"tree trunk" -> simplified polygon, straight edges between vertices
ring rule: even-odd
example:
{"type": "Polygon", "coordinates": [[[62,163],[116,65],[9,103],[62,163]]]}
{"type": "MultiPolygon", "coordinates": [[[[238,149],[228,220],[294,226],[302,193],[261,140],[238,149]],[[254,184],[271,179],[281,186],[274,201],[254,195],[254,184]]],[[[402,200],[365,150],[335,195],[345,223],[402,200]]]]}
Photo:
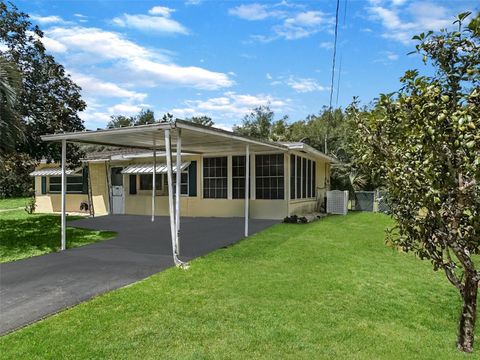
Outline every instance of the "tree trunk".
{"type": "Polygon", "coordinates": [[[463,299],[464,303],[461,315],[460,317],[459,332],[457,344],[459,350],[465,352],[472,352],[473,350],[476,315],[477,302],[478,282],[473,274],[469,273],[465,273],[465,284],[463,294],[463,299]]]}

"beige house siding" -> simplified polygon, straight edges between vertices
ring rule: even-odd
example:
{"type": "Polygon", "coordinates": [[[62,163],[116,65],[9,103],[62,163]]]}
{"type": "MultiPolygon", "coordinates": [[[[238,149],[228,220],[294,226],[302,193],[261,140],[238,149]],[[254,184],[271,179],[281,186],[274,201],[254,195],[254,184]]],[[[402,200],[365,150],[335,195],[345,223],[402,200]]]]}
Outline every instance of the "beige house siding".
{"type": "Polygon", "coordinates": [[[107,179],[108,165],[106,161],[99,162],[89,162],[89,177],[91,193],[92,197],[93,207],[95,215],[105,215],[109,213],[109,194],[107,186],[107,179]]]}
{"type": "MultiPolygon", "coordinates": [[[[255,154],[251,154],[251,175],[250,190],[251,194],[250,207],[250,217],[261,219],[281,219],[288,215],[299,215],[314,211],[317,205],[318,199],[322,200],[329,185],[330,166],[322,159],[299,152],[284,153],[285,185],[284,200],[267,200],[255,199],[255,154]],[[317,199],[298,199],[290,200],[290,153],[316,161],[316,176],[317,199]]],[[[189,217],[244,217],[244,199],[232,199],[231,160],[232,155],[244,155],[242,154],[219,154],[214,156],[228,156],[228,199],[203,199],[203,157],[198,155],[188,155],[182,156],[182,161],[197,161],[197,197],[181,196],[181,215],[189,217]]],[[[134,158],[129,160],[115,161],[95,161],[89,163],[90,185],[95,215],[104,215],[110,212],[107,175],[110,167],[115,166],[126,166],[130,164],[151,162],[152,158],[134,158]]],[[[129,195],[129,175],[124,175],[123,179],[124,189],[124,214],[151,215],[151,192],[139,190],[137,176],[137,194],[129,195]]],[[[36,176],[35,183],[37,202],[37,212],[60,212],[60,194],[41,194],[41,178],[36,176]]],[[[88,201],[88,196],[81,194],[67,194],[67,212],[79,211],[81,201],[88,201]]],[[[155,214],[159,216],[168,215],[168,197],[163,194],[158,193],[156,199],[155,214]]],[[[165,163],[165,157],[158,157],[157,164],[165,163]]],[[[40,165],[37,169],[45,167],[40,165]]]]}

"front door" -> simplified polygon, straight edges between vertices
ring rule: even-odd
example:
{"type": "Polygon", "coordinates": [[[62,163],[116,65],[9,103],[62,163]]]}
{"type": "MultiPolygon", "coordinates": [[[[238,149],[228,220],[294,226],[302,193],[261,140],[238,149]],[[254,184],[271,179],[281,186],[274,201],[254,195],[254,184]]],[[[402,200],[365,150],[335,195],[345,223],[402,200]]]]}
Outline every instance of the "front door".
{"type": "Polygon", "coordinates": [[[121,167],[112,167],[111,170],[112,202],[112,214],[124,214],[124,199],[123,178],[123,174],[120,172],[124,169],[121,167]]]}

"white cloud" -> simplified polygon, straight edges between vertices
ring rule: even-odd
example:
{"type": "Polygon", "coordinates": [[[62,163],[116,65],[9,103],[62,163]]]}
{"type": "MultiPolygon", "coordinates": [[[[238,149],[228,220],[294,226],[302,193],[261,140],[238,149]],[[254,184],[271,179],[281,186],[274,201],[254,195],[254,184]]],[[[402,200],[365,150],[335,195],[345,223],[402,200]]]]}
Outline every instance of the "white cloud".
{"type": "MultiPolygon", "coordinates": [[[[169,17],[170,16],[171,8],[168,13],[166,9],[164,15],[159,12],[157,13],[164,16],[153,16],[141,14],[137,14],[133,15],[129,14],[124,14],[120,17],[117,17],[112,20],[113,24],[120,26],[120,27],[133,28],[146,31],[152,31],[160,33],[183,34],[188,34],[188,30],[183,25],[169,17]]],[[[167,9],[169,8],[158,7],[157,8],[167,9]]],[[[157,9],[156,11],[161,11],[157,9]]]]}
{"type": "Polygon", "coordinates": [[[46,16],[34,15],[30,15],[30,18],[36,22],[41,24],[43,25],[47,25],[57,23],[64,23],[64,21],[61,17],[57,16],[46,16]]]}
{"type": "Polygon", "coordinates": [[[285,85],[289,87],[298,93],[306,93],[318,91],[324,91],[328,90],[328,87],[323,86],[317,82],[314,78],[303,78],[291,75],[287,77],[288,76],[282,76],[274,77],[267,73],[267,79],[270,81],[270,85],[274,86],[281,85],[285,85]]]}
{"type": "Polygon", "coordinates": [[[334,43],[329,41],[325,42],[321,42],[320,45],[321,48],[329,50],[333,49],[334,45],[334,43]]]}
{"type": "Polygon", "coordinates": [[[320,31],[328,28],[332,23],[332,18],[320,11],[308,11],[304,12],[301,12],[292,17],[289,17],[284,20],[283,24],[275,26],[273,29],[277,35],[286,39],[289,40],[299,39],[308,37],[320,31]]]}
{"type": "Polygon", "coordinates": [[[391,52],[388,51],[386,54],[387,58],[392,61],[394,61],[398,60],[399,57],[398,54],[391,52]]]}
{"type": "Polygon", "coordinates": [[[321,85],[315,80],[311,78],[299,78],[291,76],[286,80],[286,84],[292,88],[294,90],[299,93],[305,93],[317,91],[323,91],[327,90],[327,88],[321,85]]]}
{"type": "Polygon", "coordinates": [[[437,30],[451,26],[456,10],[452,8],[448,9],[440,4],[428,2],[418,2],[405,5],[406,1],[395,1],[390,5],[378,0],[371,0],[370,5],[367,9],[370,14],[371,19],[380,22],[384,28],[383,37],[397,41],[407,45],[411,44],[411,39],[413,35],[431,30],[437,30]]]}
{"type": "Polygon", "coordinates": [[[54,53],[65,53],[67,50],[67,46],[66,46],[62,43],[54,39],[47,36],[44,36],[41,40],[47,50],[54,53]]]}
{"type": "Polygon", "coordinates": [[[137,114],[144,108],[149,106],[145,106],[128,103],[122,103],[114,105],[108,108],[108,112],[112,114],[118,114],[127,116],[131,116],[137,114]]]}
{"type": "Polygon", "coordinates": [[[153,76],[160,81],[183,86],[192,86],[199,89],[214,90],[225,87],[229,87],[233,85],[233,81],[225,73],[214,72],[195,66],[189,66],[185,67],[174,64],[162,64],[148,59],[136,58],[129,65],[133,71],[137,71],[137,69],[148,76],[153,76]]]}
{"type": "Polygon", "coordinates": [[[285,111],[289,106],[291,100],[278,98],[265,94],[250,95],[252,94],[238,94],[235,92],[226,92],[221,96],[215,97],[204,100],[186,100],[184,108],[177,108],[170,110],[174,115],[180,117],[190,117],[196,115],[206,115],[212,117],[212,119],[223,119],[238,120],[242,117],[250,112],[254,108],[260,106],[270,106],[271,109],[277,112],[285,111]]]}
{"type": "Polygon", "coordinates": [[[133,82],[148,82],[149,86],[173,85],[212,90],[232,86],[234,82],[226,73],[216,72],[194,66],[182,66],[172,63],[168,57],[160,53],[141,46],[127,39],[120,34],[95,28],[77,27],[69,28],[57,27],[45,31],[47,37],[54,40],[58,51],[60,45],[65,46],[61,50],[72,57],[82,55],[94,64],[101,64],[108,63],[110,68],[118,68],[122,76],[129,76],[133,82]]]}
{"type": "Polygon", "coordinates": [[[188,6],[194,6],[198,5],[202,3],[202,0],[187,0],[186,2],[185,0],[185,5],[188,6]]]}
{"type": "Polygon", "coordinates": [[[144,93],[141,93],[126,89],[114,83],[110,82],[103,81],[99,79],[92,76],[87,75],[74,72],[71,72],[72,79],[82,88],[82,93],[91,98],[103,97],[114,98],[125,98],[130,100],[143,101],[148,95],[144,93]]]}
{"type": "Polygon", "coordinates": [[[158,15],[166,17],[170,17],[171,15],[171,13],[175,12],[175,9],[170,8],[162,6],[155,6],[149,10],[149,14],[154,15],[158,15]]]}
{"type": "Polygon", "coordinates": [[[229,14],[240,18],[246,20],[252,21],[265,19],[269,17],[279,16],[283,13],[273,10],[269,10],[266,5],[255,3],[251,4],[243,4],[233,8],[229,9],[229,14]]]}

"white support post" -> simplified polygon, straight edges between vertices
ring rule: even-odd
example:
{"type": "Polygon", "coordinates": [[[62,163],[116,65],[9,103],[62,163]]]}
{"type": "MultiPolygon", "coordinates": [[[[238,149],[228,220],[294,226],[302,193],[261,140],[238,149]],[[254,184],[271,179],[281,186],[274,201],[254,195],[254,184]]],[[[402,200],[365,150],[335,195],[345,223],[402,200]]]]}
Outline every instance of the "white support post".
{"type": "Polygon", "coordinates": [[[181,156],[181,149],[182,145],[181,138],[181,129],[177,129],[177,134],[176,157],[176,199],[175,197],[176,202],[175,213],[176,219],[175,217],[176,231],[176,251],[177,257],[180,253],[180,211],[181,189],[181,167],[182,163],[181,156]]]}
{"type": "Polygon", "coordinates": [[[156,159],[156,140],[154,137],[153,142],[153,166],[152,177],[153,175],[152,184],[152,194],[151,207],[152,205],[151,214],[151,221],[154,222],[155,220],[155,203],[156,183],[156,166],[157,168],[156,159]]]}
{"type": "Polygon", "coordinates": [[[66,141],[65,138],[62,142],[61,165],[61,249],[62,251],[66,249],[66,141]]]}
{"type": "Polygon", "coordinates": [[[167,169],[168,191],[169,204],[170,226],[171,230],[172,244],[173,256],[176,264],[176,229],[174,209],[173,188],[173,172],[172,167],[171,146],[171,142],[170,131],[168,128],[165,132],[165,141],[166,155],[167,169]]]}
{"type": "Polygon", "coordinates": [[[245,237],[248,237],[249,233],[249,195],[250,191],[249,190],[250,186],[249,182],[250,176],[250,155],[249,146],[247,143],[246,147],[245,176],[245,237]]]}

